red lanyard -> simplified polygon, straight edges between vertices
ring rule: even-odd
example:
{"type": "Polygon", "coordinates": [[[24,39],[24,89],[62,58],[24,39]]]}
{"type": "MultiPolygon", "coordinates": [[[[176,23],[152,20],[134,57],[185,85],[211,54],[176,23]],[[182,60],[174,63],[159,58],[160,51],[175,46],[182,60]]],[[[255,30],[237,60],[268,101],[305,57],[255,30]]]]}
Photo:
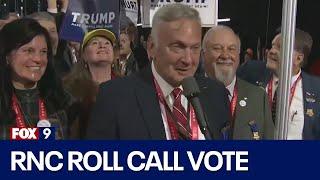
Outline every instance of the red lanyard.
{"type": "MultiPolygon", "coordinates": [[[[22,112],[21,108],[18,103],[18,100],[15,94],[13,94],[12,97],[12,108],[14,112],[16,115],[16,123],[17,127],[21,128],[25,128],[26,126],[24,118],[22,112]]],[[[44,100],[41,98],[39,98],[39,120],[45,120],[47,119],[47,115],[44,103],[44,100]]]]}
{"type": "Polygon", "coordinates": [[[117,77],[115,73],[112,71],[111,72],[111,80],[115,79],[117,77]]]}
{"type": "MultiPolygon", "coordinates": [[[[155,79],[154,78],[154,82],[156,89],[157,95],[160,103],[165,107],[166,111],[166,115],[167,119],[166,120],[168,124],[170,130],[171,138],[175,140],[179,139],[176,132],[177,131],[175,125],[172,113],[166,101],[162,91],[159,85],[155,79]]],[[[198,140],[198,124],[194,110],[192,106],[190,104],[190,116],[189,116],[191,120],[191,139],[194,140],[198,140]]]]}
{"type": "MultiPolygon", "coordinates": [[[[292,100],[296,89],[297,84],[299,81],[300,79],[301,81],[301,75],[299,75],[299,76],[292,86],[290,90],[290,96],[289,103],[291,107],[292,100]]],[[[270,106],[272,106],[272,102],[273,100],[272,96],[273,88],[273,77],[272,77],[268,84],[268,94],[269,102],[270,106]]]]}
{"type": "Polygon", "coordinates": [[[232,106],[230,106],[232,118],[233,120],[235,117],[235,112],[238,96],[238,92],[237,85],[235,85],[234,88],[233,94],[230,105],[232,106]]]}

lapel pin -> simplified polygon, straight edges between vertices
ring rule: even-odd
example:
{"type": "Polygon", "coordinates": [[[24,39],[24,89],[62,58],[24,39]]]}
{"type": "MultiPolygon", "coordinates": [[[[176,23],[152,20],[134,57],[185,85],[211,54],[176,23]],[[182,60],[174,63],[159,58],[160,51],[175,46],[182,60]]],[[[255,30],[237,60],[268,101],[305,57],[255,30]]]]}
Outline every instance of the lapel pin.
{"type": "Polygon", "coordinates": [[[314,93],[306,92],[306,95],[309,96],[315,96],[315,94],[314,93]]]}
{"type": "Polygon", "coordinates": [[[256,83],[258,86],[262,86],[263,83],[260,81],[256,81],[256,83]]]}
{"type": "Polygon", "coordinates": [[[314,115],[313,109],[307,109],[306,113],[309,117],[313,117],[314,115]]]}
{"type": "Polygon", "coordinates": [[[314,98],[308,97],[307,96],[306,101],[312,103],[316,102],[316,100],[314,98]]]}
{"type": "Polygon", "coordinates": [[[246,101],[245,100],[241,100],[239,103],[239,104],[241,107],[245,107],[246,105],[246,101]]]}
{"type": "Polygon", "coordinates": [[[254,140],[260,140],[260,135],[259,134],[258,127],[254,120],[253,120],[248,123],[250,127],[253,137],[254,140]]]}

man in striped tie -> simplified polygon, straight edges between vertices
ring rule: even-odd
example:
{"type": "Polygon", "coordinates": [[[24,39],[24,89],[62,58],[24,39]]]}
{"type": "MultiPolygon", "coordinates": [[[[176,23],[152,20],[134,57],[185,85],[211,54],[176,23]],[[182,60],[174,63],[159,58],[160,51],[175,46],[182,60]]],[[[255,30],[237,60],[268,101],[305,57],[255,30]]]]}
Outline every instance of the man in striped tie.
{"type": "MultiPolygon", "coordinates": [[[[182,4],[173,4],[161,8],[154,14],[152,25],[151,39],[148,49],[153,60],[150,66],[138,73],[131,75],[127,78],[110,81],[106,84],[102,84],[97,98],[97,102],[92,114],[92,120],[89,124],[88,133],[88,138],[93,139],[157,139],[178,140],[182,139],[191,140],[195,140],[204,139],[204,136],[200,130],[194,108],[182,93],[183,89],[181,85],[182,80],[193,75],[198,67],[201,47],[201,21],[198,12],[194,9],[182,4]]],[[[207,78],[196,78],[201,92],[199,96],[207,122],[210,135],[212,139],[218,139],[222,138],[221,130],[229,120],[229,115],[227,95],[225,88],[222,84],[207,78]]]]}

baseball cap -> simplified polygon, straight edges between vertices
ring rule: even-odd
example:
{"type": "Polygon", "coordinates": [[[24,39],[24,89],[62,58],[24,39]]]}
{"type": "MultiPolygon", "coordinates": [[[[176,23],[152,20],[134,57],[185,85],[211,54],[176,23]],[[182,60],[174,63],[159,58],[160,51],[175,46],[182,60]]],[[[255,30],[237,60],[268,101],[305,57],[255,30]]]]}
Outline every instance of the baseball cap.
{"type": "Polygon", "coordinates": [[[90,31],[86,33],[84,37],[82,42],[81,51],[83,51],[83,49],[92,38],[97,36],[101,36],[106,38],[111,41],[112,44],[114,44],[116,40],[116,38],[113,32],[110,31],[106,29],[97,29],[90,31]]]}

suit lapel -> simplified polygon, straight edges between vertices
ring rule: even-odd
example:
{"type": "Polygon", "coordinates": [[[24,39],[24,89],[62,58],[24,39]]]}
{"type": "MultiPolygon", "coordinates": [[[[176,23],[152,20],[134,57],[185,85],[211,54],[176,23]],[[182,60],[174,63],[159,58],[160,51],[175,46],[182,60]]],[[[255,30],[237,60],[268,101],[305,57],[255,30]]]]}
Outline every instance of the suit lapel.
{"type": "Polygon", "coordinates": [[[309,91],[312,90],[311,86],[312,86],[311,82],[309,80],[308,75],[306,75],[303,71],[301,75],[302,77],[302,83],[303,95],[304,113],[304,120],[303,135],[303,139],[313,139],[314,136],[313,135],[312,129],[314,122],[315,111],[313,106],[315,102],[314,102],[316,98],[313,92],[309,91]]]}
{"type": "Polygon", "coordinates": [[[265,75],[266,73],[265,79],[263,81],[263,87],[266,87],[272,77],[272,72],[270,70],[266,69],[265,75]]]}
{"type": "MultiPolygon", "coordinates": [[[[206,82],[212,80],[208,80],[210,79],[195,76],[196,79],[201,93],[199,96],[200,102],[202,106],[204,114],[205,114],[208,126],[209,132],[210,132],[213,139],[222,139],[222,136],[223,137],[221,132],[222,128],[226,125],[225,118],[220,119],[219,117],[222,116],[219,112],[223,112],[223,110],[217,110],[220,108],[226,106],[224,101],[223,97],[216,97],[215,94],[217,91],[210,86],[210,82],[206,82]]],[[[227,96],[225,93],[225,98],[227,98],[227,96]]],[[[226,111],[227,114],[230,111],[226,111]]]]}
{"type": "Polygon", "coordinates": [[[212,137],[214,138],[212,139],[216,139],[217,138],[213,136],[214,132],[214,124],[210,121],[209,123],[208,118],[212,117],[211,112],[211,111],[207,109],[207,107],[211,107],[208,103],[207,97],[208,98],[209,96],[207,95],[211,94],[208,92],[208,88],[205,82],[202,81],[202,78],[198,77],[197,76],[197,81],[200,91],[201,92],[199,96],[200,102],[202,106],[204,113],[205,117],[207,120],[208,127],[212,137]]]}
{"type": "Polygon", "coordinates": [[[238,77],[237,80],[236,85],[238,88],[238,96],[236,104],[235,115],[234,123],[233,134],[233,139],[239,139],[241,134],[247,134],[247,132],[243,132],[248,129],[246,128],[242,128],[248,125],[247,118],[246,120],[244,116],[246,113],[246,109],[247,109],[246,105],[242,107],[243,106],[239,106],[239,102],[243,100],[244,101],[245,101],[244,98],[247,98],[244,91],[242,90],[245,90],[241,81],[238,77]]]}
{"type": "Polygon", "coordinates": [[[166,136],[160,109],[159,102],[157,97],[155,88],[153,84],[153,77],[151,69],[151,66],[148,66],[147,68],[140,72],[137,76],[139,80],[136,87],[136,94],[137,100],[140,106],[142,116],[148,128],[151,139],[166,139],[166,136]]]}

